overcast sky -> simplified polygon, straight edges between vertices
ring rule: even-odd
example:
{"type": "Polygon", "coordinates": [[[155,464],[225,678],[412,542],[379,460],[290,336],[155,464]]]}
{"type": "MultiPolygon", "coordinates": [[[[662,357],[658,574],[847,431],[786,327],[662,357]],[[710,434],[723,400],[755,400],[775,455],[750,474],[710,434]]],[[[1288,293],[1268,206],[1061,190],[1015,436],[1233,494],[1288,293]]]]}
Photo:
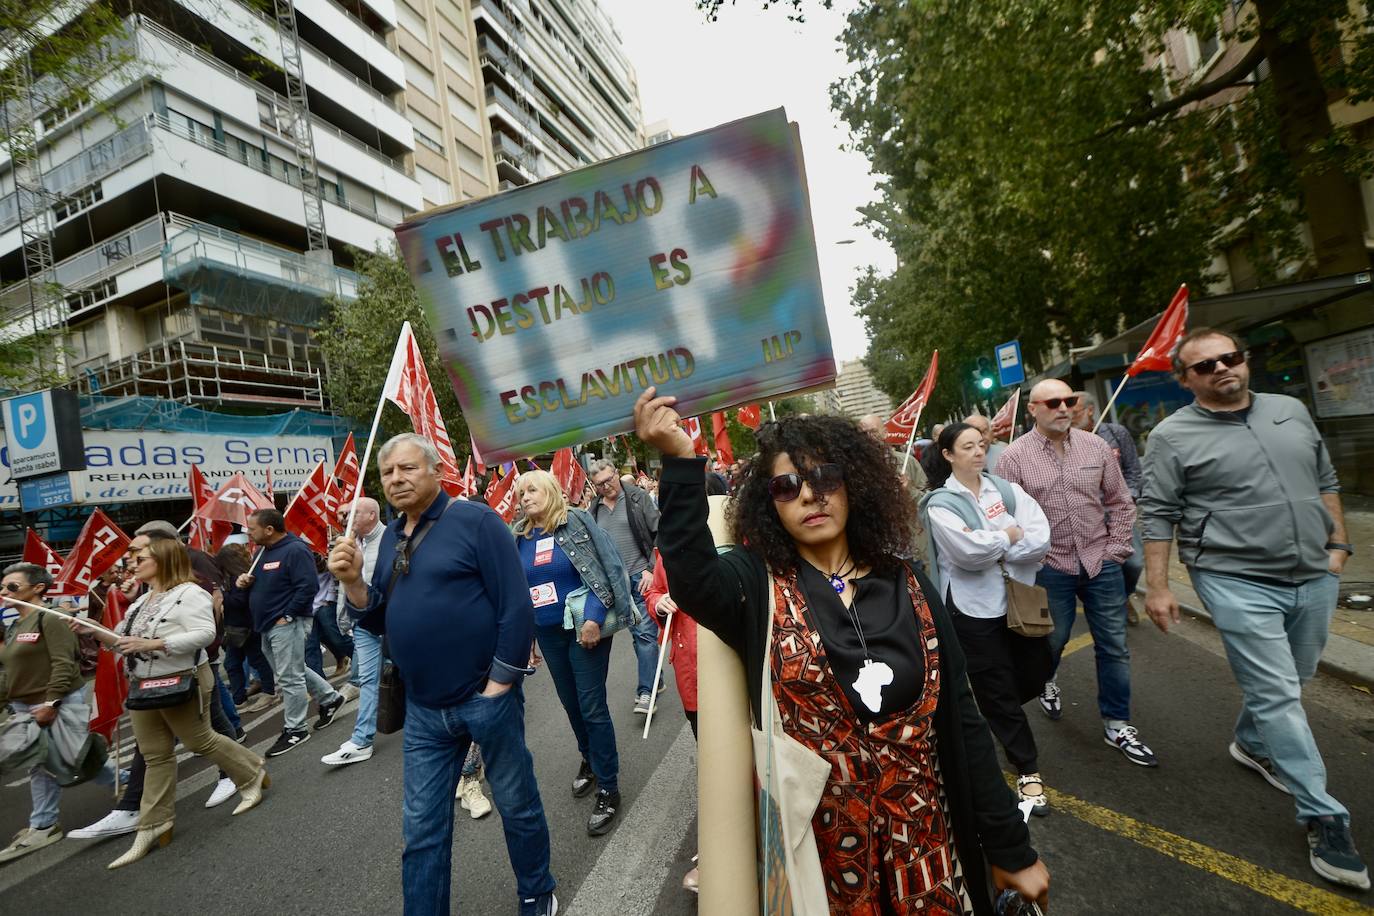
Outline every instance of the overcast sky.
{"type": "Polygon", "coordinates": [[[896,265],[891,248],[857,227],[857,207],[877,197],[867,160],[860,153],[840,151],[848,132],[829,105],[829,86],[847,67],[838,38],[849,2],[839,0],[829,13],[812,3],[805,24],[790,23],[781,8],[763,12],[761,0],[743,0],[722,9],[718,22],[707,22],[691,0],[598,0],[620,32],[628,58],[637,71],[645,123],[667,119],[676,135],[691,133],[781,106],[801,130],[824,295],[836,361],[858,358],[868,350],[864,325],[852,310],[850,291],[862,268],[871,265],[886,273],[896,265]]]}

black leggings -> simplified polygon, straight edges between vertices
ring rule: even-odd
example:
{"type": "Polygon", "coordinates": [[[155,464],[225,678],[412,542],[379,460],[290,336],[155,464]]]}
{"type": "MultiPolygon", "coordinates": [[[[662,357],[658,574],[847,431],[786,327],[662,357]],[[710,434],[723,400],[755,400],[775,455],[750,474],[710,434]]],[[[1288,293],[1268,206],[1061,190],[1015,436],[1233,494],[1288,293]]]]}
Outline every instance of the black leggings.
{"type": "Polygon", "coordinates": [[[959,613],[949,599],[955,628],[967,659],[969,681],[977,703],[992,732],[1001,744],[1008,759],[1020,775],[1038,772],[1038,753],[1034,737],[1022,704],[1038,694],[1049,673],[1051,659],[1047,639],[1021,637],[1008,629],[1005,616],[994,618],[975,618],[959,613]]]}

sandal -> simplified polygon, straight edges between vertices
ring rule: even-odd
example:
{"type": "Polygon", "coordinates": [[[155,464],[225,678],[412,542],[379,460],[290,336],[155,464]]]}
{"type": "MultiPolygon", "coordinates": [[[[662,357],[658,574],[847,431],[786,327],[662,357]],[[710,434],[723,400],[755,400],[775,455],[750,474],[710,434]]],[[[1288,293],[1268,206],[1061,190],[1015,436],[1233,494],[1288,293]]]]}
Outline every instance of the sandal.
{"type": "Polygon", "coordinates": [[[1017,791],[1020,802],[1031,802],[1033,806],[1030,812],[1036,816],[1047,816],[1050,812],[1047,796],[1042,778],[1038,773],[1020,775],[1017,780],[1017,791]],[[1027,787],[1033,787],[1039,790],[1034,792],[1026,792],[1027,787]]]}

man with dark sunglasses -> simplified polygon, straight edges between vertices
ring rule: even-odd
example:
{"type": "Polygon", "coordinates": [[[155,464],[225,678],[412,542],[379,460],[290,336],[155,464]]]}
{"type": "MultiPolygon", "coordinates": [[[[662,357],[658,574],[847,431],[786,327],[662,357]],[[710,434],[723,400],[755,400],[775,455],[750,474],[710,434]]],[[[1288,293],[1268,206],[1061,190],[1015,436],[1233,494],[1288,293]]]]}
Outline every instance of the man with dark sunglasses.
{"type": "Polygon", "coordinates": [[[1112,447],[1099,436],[1071,426],[1077,398],[1067,384],[1054,378],[1038,382],[1030,391],[1028,409],[1036,425],[1010,445],[999,460],[998,475],[1021,486],[1041,506],[1051,526],[1051,549],[1036,580],[1046,590],[1056,630],[1048,637],[1054,666],[1040,697],[1041,708],[1052,721],[1062,717],[1062,698],[1054,675],[1076,620],[1079,600],[1095,644],[1099,711],[1103,721],[1105,743],[1118,749],[1131,763],[1152,768],[1158,762],[1130,722],[1130,655],[1126,640],[1127,612],[1122,564],[1132,553],[1131,536],[1136,510],[1112,447]]]}
{"type": "Polygon", "coordinates": [[[1236,762],[1256,772],[1277,790],[1293,796],[1299,821],[1307,827],[1312,869],[1328,880],[1364,890],[1371,886],[1368,871],[1353,843],[1348,810],[1327,792],[1325,767],[1301,703],[1302,687],[1315,673],[1338,596],[1339,575],[1353,550],[1346,537],[1338,479],[1321,436],[1302,402],[1286,395],[1251,392],[1244,344],[1229,332],[1202,327],[1184,337],[1173,358],[1175,374],[1196,400],[1156,425],[1149,438],[1141,509],[1144,529],[1148,614],[1163,632],[1180,619],[1179,606],[1168,585],[1168,553],[1177,528],[1180,557],[1220,633],[1244,701],[1228,751],[1236,762]]]}

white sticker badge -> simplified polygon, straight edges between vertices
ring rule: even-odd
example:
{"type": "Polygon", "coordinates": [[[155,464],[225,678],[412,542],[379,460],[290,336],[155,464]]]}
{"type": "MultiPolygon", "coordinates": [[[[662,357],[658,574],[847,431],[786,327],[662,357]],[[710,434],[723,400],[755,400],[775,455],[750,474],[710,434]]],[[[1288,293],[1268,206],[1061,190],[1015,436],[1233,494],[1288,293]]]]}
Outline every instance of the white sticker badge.
{"type": "Polygon", "coordinates": [[[533,606],[537,608],[547,606],[557,602],[557,596],[556,589],[553,583],[546,583],[541,585],[530,587],[530,596],[533,606]]]}

